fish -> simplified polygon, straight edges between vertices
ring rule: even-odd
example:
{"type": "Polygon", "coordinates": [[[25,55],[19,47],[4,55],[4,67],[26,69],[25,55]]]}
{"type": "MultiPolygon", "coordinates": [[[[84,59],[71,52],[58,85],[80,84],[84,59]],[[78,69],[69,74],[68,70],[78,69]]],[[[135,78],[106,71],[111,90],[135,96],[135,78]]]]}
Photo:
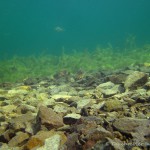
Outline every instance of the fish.
{"type": "Polygon", "coordinates": [[[64,32],[65,31],[63,27],[57,26],[53,29],[57,32],[64,32]]]}

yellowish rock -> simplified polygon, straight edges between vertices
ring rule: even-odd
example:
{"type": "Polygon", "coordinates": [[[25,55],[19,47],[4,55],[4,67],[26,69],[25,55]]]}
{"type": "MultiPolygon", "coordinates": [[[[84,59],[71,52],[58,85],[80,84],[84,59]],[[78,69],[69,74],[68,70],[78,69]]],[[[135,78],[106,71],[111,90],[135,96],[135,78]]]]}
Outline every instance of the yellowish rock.
{"type": "Polygon", "coordinates": [[[110,99],[112,100],[107,100],[104,106],[104,109],[109,112],[111,111],[120,110],[122,108],[122,104],[119,100],[115,99],[110,99]]]}
{"type": "Polygon", "coordinates": [[[18,89],[25,90],[31,90],[31,87],[29,86],[19,86],[18,89]]]}
{"type": "Polygon", "coordinates": [[[146,67],[150,67],[150,63],[145,62],[144,65],[146,67]]]}
{"type": "Polygon", "coordinates": [[[19,90],[15,89],[12,89],[11,91],[10,89],[6,95],[7,98],[12,98],[17,97],[21,95],[27,94],[29,92],[27,90],[17,89],[19,90]]]}
{"type": "Polygon", "coordinates": [[[53,99],[63,99],[67,100],[73,96],[67,95],[56,95],[58,94],[52,96],[53,99]]]}
{"type": "Polygon", "coordinates": [[[5,113],[8,112],[6,113],[10,113],[15,110],[16,110],[17,106],[13,105],[6,105],[8,106],[4,106],[1,108],[5,113]]]}
{"type": "Polygon", "coordinates": [[[37,98],[39,101],[43,101],[48,99],[48,94],[46,93],[39,93],[38,95],[37,93],[37,98]]]}
{"type": "Polygon", "coordinates": [[[3,95],[7,93],[9,91],[1,89],[0,90],[0,95],[3,95]]]}

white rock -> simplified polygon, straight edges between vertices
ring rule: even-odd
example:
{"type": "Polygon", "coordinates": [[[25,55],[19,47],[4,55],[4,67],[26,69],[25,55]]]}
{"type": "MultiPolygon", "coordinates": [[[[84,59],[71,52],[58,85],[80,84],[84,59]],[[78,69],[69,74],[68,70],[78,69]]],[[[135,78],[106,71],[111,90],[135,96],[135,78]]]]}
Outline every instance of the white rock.
{"type": "Polygon", "coordinates": [[[73,96],[67,95],[65,95],[61,94],[63,95],[55,94],[57,95],[52,95],[51,99],[52,98],[56,100],[57,99],[63,99],[67,100],[73,96]]]}
{"type": "Polygon", "coordinates": [[[96,89],[109,89],[113,88],[115,84],[109,81],[110,82],[103,83],[96,87],[96,89]]]}
{"type": "Polygon", "coordinates": [[[77,102],[77,107],[78,109],[82,109],[84,106],[88,105],[91,101],[91,99],[83,99],[78,101],[77,102]]]}
{"type": "Polygon", "coordinates": [[[58,113],[66,113],[69,109],[69,105],[68,105],[65,103],[59,103],[58,105],[56,102],[53,110],[58,113]]]}
{"type": "Polygon", "coordinates": [[[68,118],[79,119],[81,118],[81,115],[79,114],[71,113],[73,114],[68,114],[65,116],[64,117],[64,118],[68,118]]]}
{"type": "Polygon", "coordinates": [[[60,149],[61,141],[61,136],[59,134],[55,134],[57,135],[52,136],[49,138],[45,140],[45,145],[37,149],[38,150],[59,150],[60,149]]]}

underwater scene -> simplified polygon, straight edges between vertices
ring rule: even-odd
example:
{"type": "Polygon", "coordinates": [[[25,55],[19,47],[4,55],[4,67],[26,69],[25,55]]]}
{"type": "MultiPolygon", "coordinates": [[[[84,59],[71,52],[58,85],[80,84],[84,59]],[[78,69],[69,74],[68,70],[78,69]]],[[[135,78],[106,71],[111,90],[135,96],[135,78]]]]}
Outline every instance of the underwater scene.
{"type": "Polygon", "coordinates": [[[0,150],[104,150],[146,150],[150,149],[150,7],[150,0],[42,0],[0,0],[0,111],[0,150]]]}
{"type": "Polygon", "coordinates": [[[0,82],[5,82],[7,81],[14,82],[22,80],[27,77],[48,76],[52,75],[61,70],[68,70],[72,72],[76,71],[80,69],[87,71],[102,69],[112,70],[124,67],[129,65],[145,63],[149,66],[150,60],[150,12],[149,8],[150,2],[147,0],[128,0],[124,1],[112,0],[87,0],[43,0],[45,1],[26,0],[26,2],[22,2],[17,0],[1,0],[0,5],[0,39],[1,43],[0,48],[0,82]]]}

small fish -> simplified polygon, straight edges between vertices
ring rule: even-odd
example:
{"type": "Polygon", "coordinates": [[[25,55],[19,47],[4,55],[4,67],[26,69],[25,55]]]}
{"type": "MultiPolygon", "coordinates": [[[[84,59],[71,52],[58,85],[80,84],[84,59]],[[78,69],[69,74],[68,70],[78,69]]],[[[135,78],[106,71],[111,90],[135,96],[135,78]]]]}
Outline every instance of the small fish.
{"type": "Polygon", "coordinates": [[[62,28],[63,27],[57,26],[53,29],[57,32],[64,32],[64,29],[62,28]]]}

